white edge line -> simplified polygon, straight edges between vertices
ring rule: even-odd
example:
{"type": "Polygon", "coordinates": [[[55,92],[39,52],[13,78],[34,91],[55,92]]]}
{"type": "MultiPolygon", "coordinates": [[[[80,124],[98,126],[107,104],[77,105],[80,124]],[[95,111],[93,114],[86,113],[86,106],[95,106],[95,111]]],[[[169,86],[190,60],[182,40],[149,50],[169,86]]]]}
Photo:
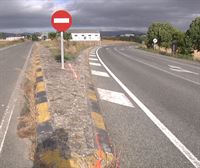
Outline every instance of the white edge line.
{"type": "Polygon", "coordinates": [[[147,56],[147,54],[150,54],[148,56],[153,57],[151,58],[155,58],[158,57],[154,55],[158,55],[160,58],[159,59],[165,60],[169,62],[178,64],[183,66],[187,66],[191,68],[198,69],[200,69],[200,68],[194,65],[185,63],[183,62],[178,62],[176,59],[178,58],[174,58],[172,57],[166,58],[167,56],[161,54],[157,54],[146,51],[136,48],[137,51],[141,51],[147,56]]]}
{"type": "Polygon", "coordinates": [[[6,50],[10,48],[18,46],[23,44],[24,43],[20,43],[18,44],[14,44],[6,47],[0,48],[0,51],[6,50]]]}
{"type": "MultiPolygon", "coordinates": [[[[192,83],[198,85],[200,85],[200,83],[197,82],[186,78],[175,74],[165,70],[157,67],[149,64],[141,61],[137,59],[131,58],[133,59],[137,62],[141,63],[153,68],[161,71],[176,77],[184,80],[192,83]]],[[[129,56],[126,56],[128,55],[121,52],[116,49],[115,50],[115,51],[121,54],[122,55],[123,55],[128,58],[131,59],[129,56]]]]}
{"type": "MultiPolygon", "coordinates": [[[[16,91],[19,86],[21,82],[21,80],[25,72],[23,71],[26,69],[28,62],[29,58],[30,58],[33,46],[33,43],[32,45],[29,52],[25,63],[23,67],[22,71],[19,76],[15,87],[10,99],[8,104],[8,108],[7,111],[9,108],[11,103],[12,104],[13,104],[12,110],[10,111],[10,116],[8,113],[9,113],[9,111],[5,112],[5,116],[7,113],[9,115],[8,117],[8,121],[6,127],[6,129],[3,135],[2,141],[0,143],[0,154],[1,154],[5,140],[9,127],[10,123],[14,110],[16,101],[18,100],[16,99],[14,99],[16,92],[16,91]]],[[[5,117],[4,118],[4,119],[1,124],[1,128],[2,129],[3,125],[5,121],[5,117]]],[[[2,131],[1,129],[0,131],[1,133],[2,131]]]]}
{"type": "Polygon", "coordinates": [[[98,48],[96,52],[96,54],[99,60],[104,67],[113,78],[121,87],[130,97],[142,110],[152,121],[167,137],[182,153],[194,166],[196,168],[200,168],[200,162],[180,141],[165,125],[161,123],[161,122],[139,99],[123,84],[111,71],[104,63],[101,59],[98,54],[98,52],[100,48],[98,48]]]}

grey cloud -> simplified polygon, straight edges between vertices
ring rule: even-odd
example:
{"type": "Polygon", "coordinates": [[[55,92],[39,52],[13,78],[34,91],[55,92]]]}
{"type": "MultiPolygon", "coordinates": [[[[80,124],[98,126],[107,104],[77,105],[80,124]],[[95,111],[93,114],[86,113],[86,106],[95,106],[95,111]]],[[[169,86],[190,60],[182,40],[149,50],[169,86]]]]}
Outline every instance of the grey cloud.
{"type": "Polygon", "coordinates": [[[191,21],[195,17],[191,17],[193,13],[199,13],[200,0],[152,0],[132,0],[118,1],[120,0],[110,1],[105,0],[99,1],[94,2],[82,0],[83,1],[78,1],[74,3],[74,8],[78,11],[74,15],[74,22],[75,26],[80,26],[84,25],[85,26],[89,25],[93,26],[116,27],[126,27],[124,28],[131,27],[129,28],[136,27],[134,28],[148,27],[151,22],[157,21],[170,22],[179,28],[186,29],[191,21]]]}
{"type": "MultiPolygon", "coordinates": [[[[68,0],[63,8],[71,11],[73,18],[73,27],[92,27],[113,28],[117,29],[119,28],[130,29],[145,30],[152,22],[159,21],[166,22],[170,22],[174,25],[184,30],[188,27],[190,23],[196,16],[200,16],[199,13],[200,0],[68,0]]],[[[0,0],[0,29],[12,28],[50,28],[50,17],[52,10],[55,6],[54,2],[57,0],[53,0],[14,0],[0,0]],[[29,1],[33,1],[37,8],[37,3],[41,5],[42,3],[42,8],[36,9],[32,9],[30,5],[25,6],[22,2],[27,2],[29,1]]]]}

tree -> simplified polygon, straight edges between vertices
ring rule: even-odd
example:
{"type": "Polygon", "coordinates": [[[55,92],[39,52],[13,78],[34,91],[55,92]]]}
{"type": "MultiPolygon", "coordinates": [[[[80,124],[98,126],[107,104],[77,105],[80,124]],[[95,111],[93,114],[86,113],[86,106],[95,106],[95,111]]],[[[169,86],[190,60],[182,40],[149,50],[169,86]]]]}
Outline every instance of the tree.
{"type": "Polygon", "coordinates": [[[52,32],[48,33],[49,38],[52,40],[56,38],[57,37],[57,33],[55,32],[52,32]]]}
{"type": "Polygon", "coordinates": [[[154,23],[151,25],[150,26],[147,33],[147,43],[148,47],[152,47],[153,45],[152,46],[153,42],[153,39],[156,38],[158,39],[158,46],[161,47],[170,48],[172,43],[173,37],[174,32],[175,34],[175,29],[171,24],[167,23],[162,23],[156,22],[158,23],[154,23]]]}
{"type": "Polygon", "coordinates": [[[186,46],[185,41],[185,33],[177,29],[175,29],[175,31],[172,36],[172,41],[175,42],[176,42],[177,46],[178,53],[185,54],[187,54],[186,46]]]}
{"type": "Polygon", "coordinates": [[[37,34],[33,34],[32,37],[32,41],[38,41],[39,40],[37,34]]]}
{"type": "Polygon", "coordinates": [[[4,33],[0,32],[0,39],[3,39],[3,34],[4,33]]]}
{"type": "Polygon", "coordinates": [[[195,20],[194,19],[190,25],[190,28],[186,31],[185,40],[186,43],[189,50],[192,52],[195,50],[200,51],[200,17],[197,17],[195,20]]]}
{"type": "Polygon", "coordinates": [[[71,33],[65,32],[63,36],[65,40],[70,41],[68,40],[72,39],[71,33]]]}

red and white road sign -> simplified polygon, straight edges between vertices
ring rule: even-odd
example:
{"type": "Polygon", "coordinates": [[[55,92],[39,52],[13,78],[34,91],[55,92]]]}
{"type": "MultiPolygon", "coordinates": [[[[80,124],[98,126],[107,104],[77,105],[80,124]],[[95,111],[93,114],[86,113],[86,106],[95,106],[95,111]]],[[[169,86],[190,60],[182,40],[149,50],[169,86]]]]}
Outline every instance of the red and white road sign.
{"type": "Polygon", "coordinates": [[[64,32],[66,31],[71,27],[72,23],[72,17],[68,12],[63,10],[58,10],[60,11],[56,11],[52,16],[51,21],[52,26],[59,32],[64,32]]]}

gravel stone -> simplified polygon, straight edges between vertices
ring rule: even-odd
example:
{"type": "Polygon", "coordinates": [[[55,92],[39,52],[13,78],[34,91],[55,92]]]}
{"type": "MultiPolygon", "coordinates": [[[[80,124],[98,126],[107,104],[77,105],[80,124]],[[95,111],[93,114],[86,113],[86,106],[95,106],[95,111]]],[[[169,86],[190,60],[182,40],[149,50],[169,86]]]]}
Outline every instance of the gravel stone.
{"type": "Polygon", "coordinates": [[[89,81],[91,81],[91,77],[89,69],[88,58],[88,50],[83,51],[74,61],[68,62],[68,60],[65,64],[65,70],[61,70],[61,64],[55,60],[49,50],[40,44],[41,58],[42,65],[46,84],[47,91],[47,95],[50,107],[50,111],[52,119],[52,125],[55,130],[63,129],[67,132],[68,138],[67,145],[72,153],[75,153],[79,155],[88,155],[94,153],[95,148],[94,141],[94,128],[90,112],[88,111],[87,96],[87,86],[89,81]],[[68,65],[69,63],[71,64],[78,76],[78,79],[75,78],[71,70],[68,65]]]}

